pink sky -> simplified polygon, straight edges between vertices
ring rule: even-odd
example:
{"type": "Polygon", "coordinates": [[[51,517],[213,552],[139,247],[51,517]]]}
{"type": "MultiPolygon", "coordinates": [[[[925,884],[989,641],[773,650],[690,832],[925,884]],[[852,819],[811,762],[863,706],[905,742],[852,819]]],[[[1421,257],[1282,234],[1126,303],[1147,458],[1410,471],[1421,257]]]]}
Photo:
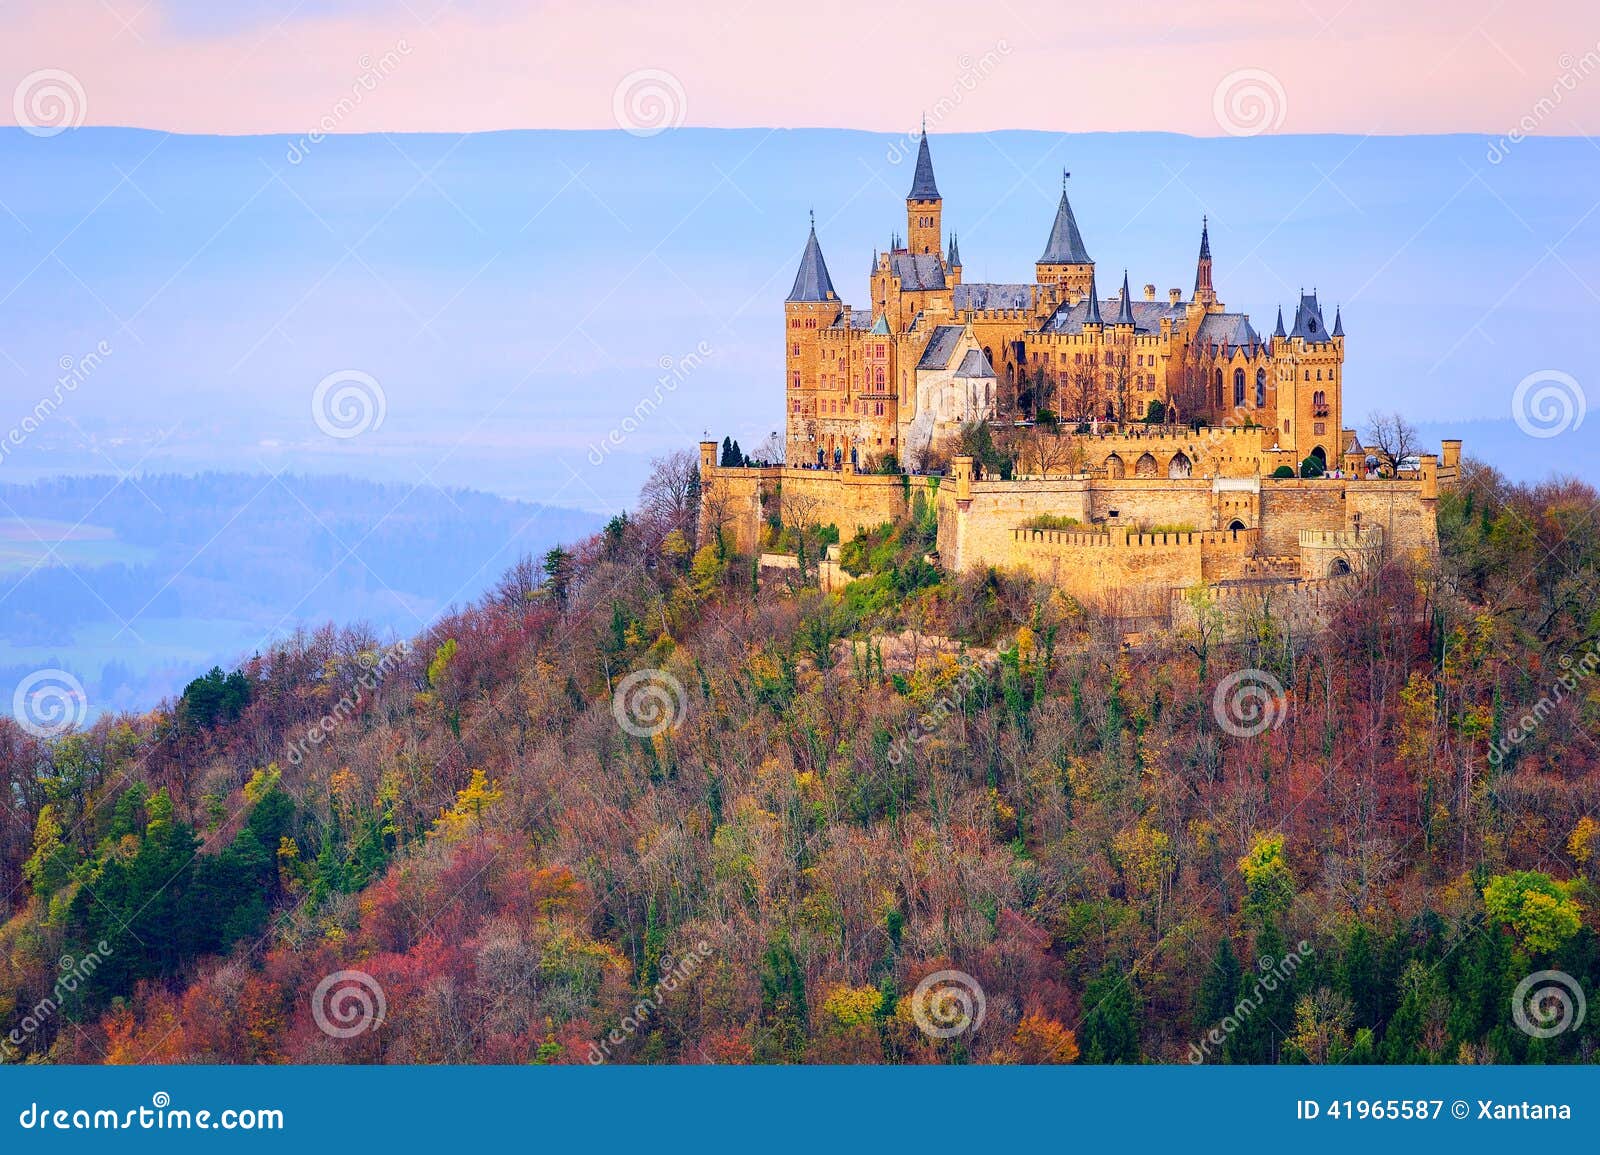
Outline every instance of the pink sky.
{"type": "Polygon", "coordinates": [[[1592,0],[1554,2],[1353,0],[1217,0],[1201,5],[1013,0],[919,0],[915,3],[815,0],[795,7],[806,18],[779,17],[771,1],[515,3],[501,0],[194,0],[0,0],[0,122],[63,114],[26,111],[33,97],[62,95],[70,120],[198,133],[413,131],[652,127],[658,122],[713,126],[822,126],[905,131],[927,110],[930,130],[1165,130],[1204,135],[1280,132],[1447,132],[1576,134],[1600,131],[1600,20],[1592,0]]]}

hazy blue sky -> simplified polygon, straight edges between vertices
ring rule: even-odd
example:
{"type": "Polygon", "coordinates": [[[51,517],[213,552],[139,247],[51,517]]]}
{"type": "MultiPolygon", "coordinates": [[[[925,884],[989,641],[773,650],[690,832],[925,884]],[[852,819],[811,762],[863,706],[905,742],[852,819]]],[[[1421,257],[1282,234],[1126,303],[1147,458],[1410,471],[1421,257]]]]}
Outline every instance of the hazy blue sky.
{"type": "MultiPolygon", "coordinates": [[[[72,364],[79,377],[57,409],[0,460],[0,478],[66,470],[294,468],[466,485],[602,511],[631,500],[649,455],[731,433],[748,448],[781,421],[781,311],[812,206],[836,286],[859,305],[872,252],[902,226],[908,171],[899,137],[836,131],[527,132],[474,135],[217,138],[87,128],[47,138],[0,130],[0,429],[17,427],[72,364]],[[383,397],[382,423],[350,438],[329,436],[312,418],[318,383],[345,370],[369,376],[383,397]]],[[[1064,164],[1087,243],[1109,287],[1127,266],[1134,284],[1190,287],[1201,214],[1209,213],[1220,295],[1270,332],[1276,305],[1314,286],[1328,307],[1342,306],[1349,337],[1347,419],[1379,405],[1458,429],[1523,476],[1559,468],[1585,472],[1595,421],[1548,440],[1523,436],[1508,421],[1514,389],[1528,374],[1559,370],[1587,385],[1600,340],[1592,321],[1600,301],[1600,151],[1583,139],[1526,140],[1500,156],[1487,138],[1291,137],[1201,140],[1177,136],[999,133],[934,137],[933,148],[947,226],[959,231],[968,280],[1027,279],[1049,226],[1064,164]]]]}

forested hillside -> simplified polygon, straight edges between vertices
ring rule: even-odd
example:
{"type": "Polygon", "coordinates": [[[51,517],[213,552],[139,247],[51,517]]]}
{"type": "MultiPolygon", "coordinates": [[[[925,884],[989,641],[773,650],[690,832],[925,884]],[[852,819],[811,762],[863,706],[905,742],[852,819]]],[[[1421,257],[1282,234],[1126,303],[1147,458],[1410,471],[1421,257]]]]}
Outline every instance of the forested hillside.
{"type": "Polygon", "coordinates": [[[399,647],[337,627],[298,636],[234,671],[215,670],[161,709],[46,738],[0,722],[5,811],[0,836],[0,1055],[57,1062],[1593,1062],[1595,1017],[1549,1029],[1558,1008],[1524,981],[1546,970],[1600,993],[1600,752],[1596,746],[1600,555],[1591,521],[1600,496],[1576,482],[1519,488],[1478,466],[1441,503],[1438,566],[1386,565],[1319,634],[1291,635],[1265,605],[1238,642],[1219,628],[1136,641],[1049,589],[1001,572],[952,579],[931,563],[926,509],[893,527],[838,527],[854,582],[838,595],[811,588],[827,529],[771,526],[800,563],[778,577],[696,535],[693,461],[662,461],[634,513],[590,539],[519,564],[492,594],[399,647]]]}

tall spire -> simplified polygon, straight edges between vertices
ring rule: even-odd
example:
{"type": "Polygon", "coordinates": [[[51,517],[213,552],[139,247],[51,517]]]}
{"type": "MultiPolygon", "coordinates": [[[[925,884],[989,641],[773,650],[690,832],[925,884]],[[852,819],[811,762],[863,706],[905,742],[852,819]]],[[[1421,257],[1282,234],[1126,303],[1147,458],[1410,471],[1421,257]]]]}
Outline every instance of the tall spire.
{"type": "Polygon", "coordinates": [[[914,201],[942,200],[935,181],[924,117],[923,128],[919,145],[912,186],[907,198],[914,201]]]}
{"type": "Polygon", "coordinates": [[[958,237],[954,234],[952,234],[948,252],[947,265],[952,268],[957,268],[961,267],[961,260],[958,245],[958,237]]]}
{"type": "Polygon", "coordinates": [[[1084,320],[1084,324],[1102,325],[1103,323],[1099,306],[1097,288],[1093,271],[1091,268],[1089,289],[1087,297],[1088,308],[1084,320]]]}
{"type": "Polygon", "coordinates": [[[1273,336],[1276,338],[1283,338],[1287,336],[1283,317],[1282,306],[1280,305],[1277,312],[1277,324],[1273,336]]]}
{"type": "Polygon", "coordinates": [[[1132,307],[1128,272],[1125,270],[1122,292],[1121,307],[1115,324],[1133,326],[1135,322],[1132,307]]]}
{"type": "Polygon", "coordinates": [[[1344,337],[1344,332],[1342,326],[1342,310],[1336,305],[1336,316],[1332,334],[1335,337],[1344,337]]]}
{"type": "Polygon", "coordinates": [[[1061,197],[1045,250],[1037,264],[1069,264],[1092,265],[1093,261],[1087,252],[1067,195],[1066,182],[1070,174],[1063,169],[1063,184],[1061,197]]]}
{"type": "Polygon", "coordinates": [[[824,301],[837,299],[816,234],[813,211],[811,215],[811,227],[791,292],[786,300],[791,302],[824,301]]]}
{"type": "Polygon", "coordinates": [[[1209,241],[1208,218],[1203,215],[1202,230],[1193,296],[1198,300],[1204,300],[1208,302],[1214,298],[1214,292],[1212,274],[1212,258],[1209,241]]]}

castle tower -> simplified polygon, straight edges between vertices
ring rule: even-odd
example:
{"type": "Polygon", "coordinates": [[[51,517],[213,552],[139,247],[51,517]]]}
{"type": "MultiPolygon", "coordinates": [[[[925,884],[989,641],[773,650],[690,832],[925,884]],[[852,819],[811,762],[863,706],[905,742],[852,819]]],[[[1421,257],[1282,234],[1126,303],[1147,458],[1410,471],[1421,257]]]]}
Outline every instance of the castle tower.
{"type": "Polygon", "coordinates": [[[1332,331],[1326,327],[1316,291],[1301,293],[1292,324],[1285,333],[1281,310],[1271,347],[1273,371],[1278,381],[1276,438],[1281,447],[1292,451],[1297,464],[1309,457],[1319,457],[1326,468],[1337,468],[1342,459],[1342,367],[1345,341],[1341,313],[1337,311],[1332,331]]]}
{"type": "Polygon", "coordinates": [[[817,415],[815,391],[819,373],[819,331],[831,325],[841,308],[817,239],[813,212],[810,230],[791,291],[785,302],[785,340],[786,432],[788,460],[795,462],[808,460],[815,455],[815,435],[806,433],[808,424],[814,424],[817,415]]]}
{"type": "Polygon", "coordinates": [[[1209,307],[1217,301],[1213,285],[1212,272],[1212,257],[1210,249],[1207,218],[1203,216],[1202,234],[1197,264],[1197,269],[1194,290],[1194,300],[1209,307]]]}
{"type": "Polygon", "coordinates": [[[1036,263],[1036,278],[1039,285],[1057,285],[1064,296],[1076,299],[1088,293],[1092,279],[1094,262],[1087,252],[1068,198],[1066,184],[1069,174],[1064,169],[1061,197],[1045,250],[1036,263]]]}
{"type": "Polygon", "coordinates": [[[947,259],[947,283],[952,286],[961,285],[961,274],[962,268],[958,245],[958,238],[952,234],[947,259]]]}
{"type": "Polygon", "coordinates": [[[941,226],[942,200],[935,181],[925,124],[924,122],[911,189],[906,200],[907,212],[907,228],[906,247],[912,254],[939,254],[943,235],[941,226]]]}

